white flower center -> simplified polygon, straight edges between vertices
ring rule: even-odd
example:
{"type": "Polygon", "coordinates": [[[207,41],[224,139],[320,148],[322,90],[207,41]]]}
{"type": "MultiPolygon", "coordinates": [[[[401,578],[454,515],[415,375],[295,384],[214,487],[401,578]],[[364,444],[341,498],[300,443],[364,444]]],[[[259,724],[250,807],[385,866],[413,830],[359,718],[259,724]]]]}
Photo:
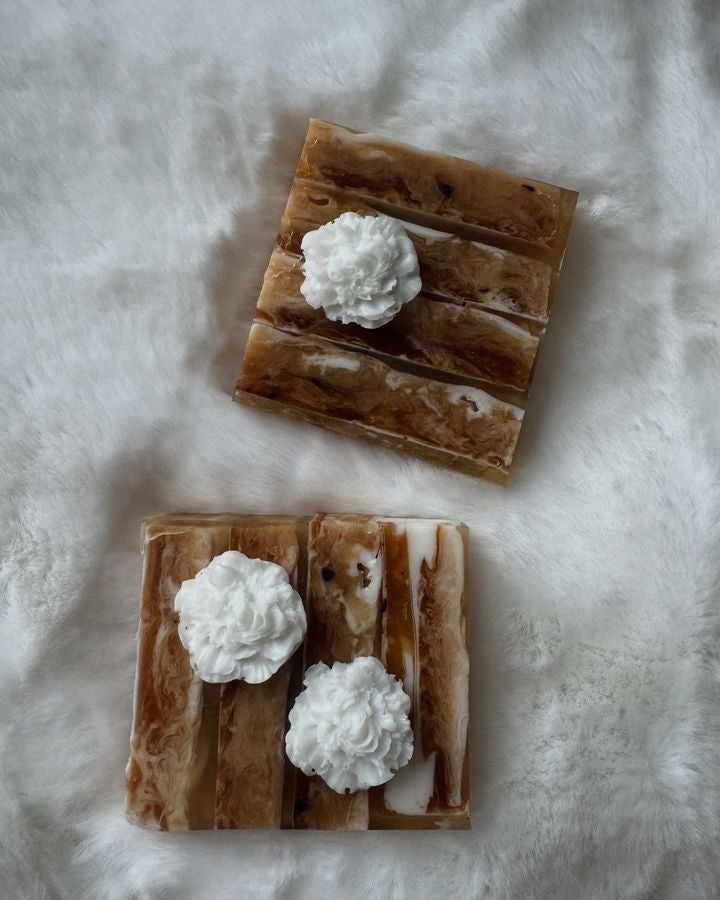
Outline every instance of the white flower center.
{"type": "Polygon", "coordinates": [[[290,728],[286,737],[286,749],[290,761],[307,775],[318,774],[336,792],[352,792],[385,783],[410,760],[413,750],[413,735],[409,720],[410,700],[399,681],[386,672],[381,662],[373,657],[359,657],[348,664],[336,663],[330,668],[321,662],[313,666],[305,674],[305,690],[299,695],[289,716],[290,728]]]}
{"type": "Polygon", "coordinates": [[[329,319],[346,324],[358,324],[366,328],[377,328],[391,321],[403,306],[417,295],[421,287],[418,262],[414,245],[399,221],[384,215],[363,216],[353,212],[345,212],[336,219],[305,235],[302,242],[305,278],[300,290],[308,304],[316,309],[322,308],[329,319]]]}
{"type": "Polygon", "coordinates": [[[302,641],[306,630],[306,618],[301,598],[289,583],[286,571],[279,565],[248,557],[238,551],[228,551],[216,557],[192,579],[183,583],[175,598],[175,608],[180,617],[178,628],[181,641],[190,654],[191,662],[203,680],[215,683],[241,679],[254,683],[265,681],[287,661],[302,641]]]}

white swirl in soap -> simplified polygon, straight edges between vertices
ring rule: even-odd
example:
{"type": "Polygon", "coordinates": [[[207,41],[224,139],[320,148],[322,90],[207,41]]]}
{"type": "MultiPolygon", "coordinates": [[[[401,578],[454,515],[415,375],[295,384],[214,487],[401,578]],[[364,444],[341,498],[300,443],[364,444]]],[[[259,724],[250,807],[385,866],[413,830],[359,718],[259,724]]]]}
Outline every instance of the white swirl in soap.
{"type": "Polygon", "coordinates": [[[305,257],[304,270],[305,279],[300,289],[309,305],[316,309],[322,308],[328,319],[346,324],[357,324],[365,328],[374,329],[390,322],[404,305],[419,293],[421,285],[417,255],[413,244],[399,221],[383,215],[363,216],[353,212],[345,212],[336,219],[305,235],[302,241],[302,249],[305,257]]]}
{"type": "Polygon", "coordinates": [[[290,761],[307,775],[318,774],[336,793],[353,792],[388,782],[398,770],[409,762],[413,752],[413,734],[408,716],[411,702],[400,681],[388,674],[380,661],[373,657],[358,657],[348,664],[336,662],[331,668],[320,662],[306,670],[304,681],[305,689],[298,697],[289,715],[290,727],[286,737],[286,750],[290,761]]]}
{"type": "Polygon", "coordinates": [[[301,597],[289,583],[287,572],[280,565],[248,557],[238,551],[228,551],[216,557],[192,579],[183,582],[175,598],[175,608],[179,615],[178,629],[181,642],[188,651],[192,665],[204,681],[218,683],[239,679],[252,683],[260,683],[272,676],[290,657],[303,640],[306,628],[306,617],[301,597]]]}

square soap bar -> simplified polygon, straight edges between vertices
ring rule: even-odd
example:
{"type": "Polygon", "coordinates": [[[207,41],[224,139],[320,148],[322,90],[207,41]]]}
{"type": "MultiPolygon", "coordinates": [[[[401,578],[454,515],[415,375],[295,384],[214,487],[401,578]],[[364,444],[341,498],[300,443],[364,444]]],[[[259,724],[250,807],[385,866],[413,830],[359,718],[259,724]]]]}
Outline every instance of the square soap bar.
{"type": "Polygon", "coordinates": [[[366,134],[312,119],[273,252],[266,272],[235,393],[236,401],[285,413],[334,430],[372,439],[383,445],[502,483],[507,479],[519,433],[540,342],[545,330],[578,194],[573,191],[491,170],[468,161],[425,151],[373,134],[366,134]],[[423,289],[391,322],[375,330],[333,322],[306,303],[300,289],[303,280],[301,246],[304,235],[349,211],[371,216],[385,214],[401,221],[416,249],[423,289]]]}
{"type": "Polygon", "coordinates": [[[469,829],[468,714],[469,664],[466,619],[467,527],[451,521],[320,514],[312,518],[215,515],[168,515],[146,520],[143,527],[144,565],[131,750],[127,771],[127,815],[132,823],[168,831],[235,828],[336,829],[469,829]],[[284,747],[288,713],[302,687],[303,671],[316,662],[345,662],[368,654],[380,658],[388,671],[401,679],[410,699],[415,751],[409,764],[385,785],[348,795],[334,793],[318,776],[307,777],[288,762],[284,747]],[[266,682],[254,685],[239,681],[213,685],[199,679],[179,638],[174,600],[181,583],[229,548],[282,565],[305,603],[308,627],[303,646],[266,682]]]}

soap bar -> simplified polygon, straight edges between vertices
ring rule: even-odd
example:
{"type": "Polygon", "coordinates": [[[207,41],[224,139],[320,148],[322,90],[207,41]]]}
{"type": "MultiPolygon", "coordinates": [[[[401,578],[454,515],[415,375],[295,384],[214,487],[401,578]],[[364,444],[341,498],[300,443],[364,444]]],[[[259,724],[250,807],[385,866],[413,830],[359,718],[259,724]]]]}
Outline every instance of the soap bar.
{"type": "MultiPolygon", "coordinates": [[[[551,264],[485,243],[464,239],[450,232],[415,224],[397,216],[415,247],[421,269],[424,292],[459,302],[466,302],[513,316],[543,322],[548,319],[553,271],[551,264]]],[[[300,258],[303,235],[348,211],[364,215],[378,216],[378,211],[355,195],[296,179],[283,216],[277,242],[278,247],[300,258]]]]}
{"type": "Polygon", "coordinates": [[[146,520],[143,530],[144,570],[131,750],[127,771],[127,817],[143,827],[174,831],[197,829],[276,828],[351,830],[399,828],[468,828],[468,665],[465,585],[467,530],[464,525],[445,521],[357,516],[273,517],[218,515],[168,515],[146,520]],[[416,750],[410,763],[386,785],[349,795],[336,794],[318,776],[308,777],[291,766],[284,753],[287,714],[302,686],[302,672],[316,662],[347,662],[364,655],[375,655],[403,682],[410,699],[416,750]],[[194,576],[216,555],[230,548],[282,565],[305,603],[309,627],[302,648],[266,682],[255,686],[238,680],[223,684],[206,684],[198,678],[178,637],[174,599],[181,582],[194,576]]]}
{"type": "Polygon", "coordinates": [[[312,119],[266,273],[234,396],[235,401],[298,418],[501,483],[508,478],[538,354],[548,319],[578,194],[540,181],[499,172],[466,160],[422,150],[375,134],[366,134],[312,119]],[[348,211],[367,216],[388,215],[401,222],[416,249],[422,283],[421,292],[388,323],[376,329],[338,323],[306,304],[302,292],[302,237],[348,211]]]}
{"type": "Polygon", "coordinates": [[[469,713],[469,664],[466,635],[465,590],[466,532],[450,523],[427,522],[420,520],[387,520],[382,523],[384,554],[383,586],[385,619],[381,657],[388,671],[401,678],[411,699],[415,749],[410,763],[387,784],[371,790],[371,818],[376,827],[398,828],[421,827],[428,817],[443,816],[447,827],[464,827],[468,810],[467,732],[469,713]]]}
{"type": "Polygon", "coordinates": [[[499,386],[517,391],[515,399],[522,403],[524,390],[528,388],[541,333],[526,322],[514,322],[491,313],[475,305],[450,303],[422,294],[401,309],[392,321],[379,329],[367,329],[357,325],[345,325],[328,319],[322,310],[312,309],[300,292],[303,277],[299,260],[277,249],[272,255],[258,303],[256,319],[284,331],[330,339],[339,345],[379,356],[390,365],[397,359],[406,360],[431,370],[435,369],[466,378],[468,382],[499,386]]]}
{"type": "MultiPolygon", "coordinates": [[[[316,663],[350,662],[357,656],[379,656],[379,627],[382,575],[381,529],[378,522],[371,517],[345,517],[317,516],[309,525],[308,595],[307,600],[308,626],[305,657],[306,668],[316,663]]],[[[369,825],[367,791],[346,795],[337,794],[318,776],[309,777],[298,772],[294,826],[298,828],[317,828],[341,830],[365,830],[369,825]]]]}
{"type": "MultiPolygon", "coordinates": [[[[284,813],[287,819],[291,813],[284,787],[287,769],[283,746],[288,697],[293,670],[301,666],[302,653],[285,663],[269,680],[254,686],[238,680],[220,685],[216,786],[213,823],[215,828],[275,828],[281,826],[284,813]]],[[[238,524],[230,527],[229,548],[283,566],[293,587],[301,590],[305,583],[306,558],[304,522],[238,524]]]]}
{"type": "Polygon", "coordinates": [[[208,821],[207,796],[211,791],[206,772],[208,758],[205,736],[201,732],[204,688],[200,679],[192,670],[187,653],[179,639],[173,603],[181,582],[192,577],[216,555],[228,549],[228,529],[199,523],[193,528],[166,528],[161,524],[148,523],[145,529],[144,566],[131,754],[127,769],[127,816],[135,823],[173,831],[203,826],[208,821]]]}
{"type": "Polygon", "coordinates": [[[338,346],[330,347],[320,339],[290,334],[257,322],[252,326],[245,359],[245,368],[236,388],[248,404],[281,406],[285,412],[334,429],[373,438],[380,443],[430,459],[441,458],[445,464],[500,481],[506,477],[521,425],[524,410],[491,393],[469,385],[458,385],[405,372],[367,354],[348,351],[338,346]]]}
{"type": "Polygon", "coordinates": [[[179,641],[174,600],[181,581],[192,578],[217,555],[231,548],[284,566],[295,588],[304,590],[305,525],[293,518],[167,517],[148,520],[144,526],[144,573],[131,752],[127,770],[127,816],[134,823],[173,831],[202,828],[279,827],[281,821],[285,762],[283,746],[289,683],[293,665],[300,665],[300,657],[287,663],[257,691],[250,692],[246,683],[211,684],[202,682],[190,665],[188,654],[179,641]]]}
{"type": "Polygon", "coordinates": [[[366,134],[328,122],[311,120],[296,173],[297,177],[313,182],[350,190],[368,201],[380,204],[381,211],[414,213],[414,221],[455,232],[471,239],[490,238],[492,243],[502,242],[550,261],[562,258],[576,199],[575,193],[534,179],[522,178],[488,168],[466,160],[416,148],[375,134],[366,134]]]}

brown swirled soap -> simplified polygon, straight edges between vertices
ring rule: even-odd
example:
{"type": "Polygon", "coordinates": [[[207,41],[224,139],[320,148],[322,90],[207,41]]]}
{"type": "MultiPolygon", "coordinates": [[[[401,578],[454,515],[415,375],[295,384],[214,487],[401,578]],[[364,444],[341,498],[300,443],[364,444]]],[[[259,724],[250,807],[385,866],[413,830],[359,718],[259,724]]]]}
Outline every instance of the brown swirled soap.
{"type": "Polygon", "coordinates": [[[137,825],[162,830],[277,828],[339,830],[469,828],[468,734],[469,672],[466,621],[467,527],[451,521],[320,514],[312,518],[215,515],[169,515],[146,520],[143,532],[144,568],[131,751],[126,774],[128,819],[137,825]],[[386,783],[350,794],[335,793],[321,777],[305,774],[291,765],[284,750],[289,714],[302,687],[304,673],[316,663],[347,663],[364,656],[375,656],[409,696],[413,757],[386,783]],[[282,567],[302,599],[308,625],[302,647],[262,683],[233,680],[220,683],[203,682],[179,636],[175,599],[183,581],[194,579],[215,558],[231,549],[282,567]]]}
{"type": "Polygon", "coordinates": [[[577,199],[575,191],[493,170],[469,161],[419,149],[373,134],[366,134],[312,119],[264,281],[235,394],[236,401],[292,416],[501,483],[507,479],[517,443],[539,347],[543,337],[577,199]],[[357,277],[368,270],[386,272],[383,289],[391,293],[397,276],[387,250],[368,243],[361,248],[356,270],[348,271],[346,253],[332,259],[332,243],[313,238],[333,223],[349,221],[377,217],[401,224],[415,252],[421,285],[415,298],[392,304],[357,277]],[[309,303],[305,264],[309,234],[323,252],[312,260],[313,277],[322,295],[309,303]],[[367,314],[337,308],[355,290],[357,307],[367,314]],[[395,313],[388,322],[384,310],[389,306],[395,313]],[[323,279],[323,259],[327,260],[328,277],[323,279]],[[341,279],[334,293],[332,279],[341,279]],[[368,323],[368,309],[377,319],[368,323]]]}

